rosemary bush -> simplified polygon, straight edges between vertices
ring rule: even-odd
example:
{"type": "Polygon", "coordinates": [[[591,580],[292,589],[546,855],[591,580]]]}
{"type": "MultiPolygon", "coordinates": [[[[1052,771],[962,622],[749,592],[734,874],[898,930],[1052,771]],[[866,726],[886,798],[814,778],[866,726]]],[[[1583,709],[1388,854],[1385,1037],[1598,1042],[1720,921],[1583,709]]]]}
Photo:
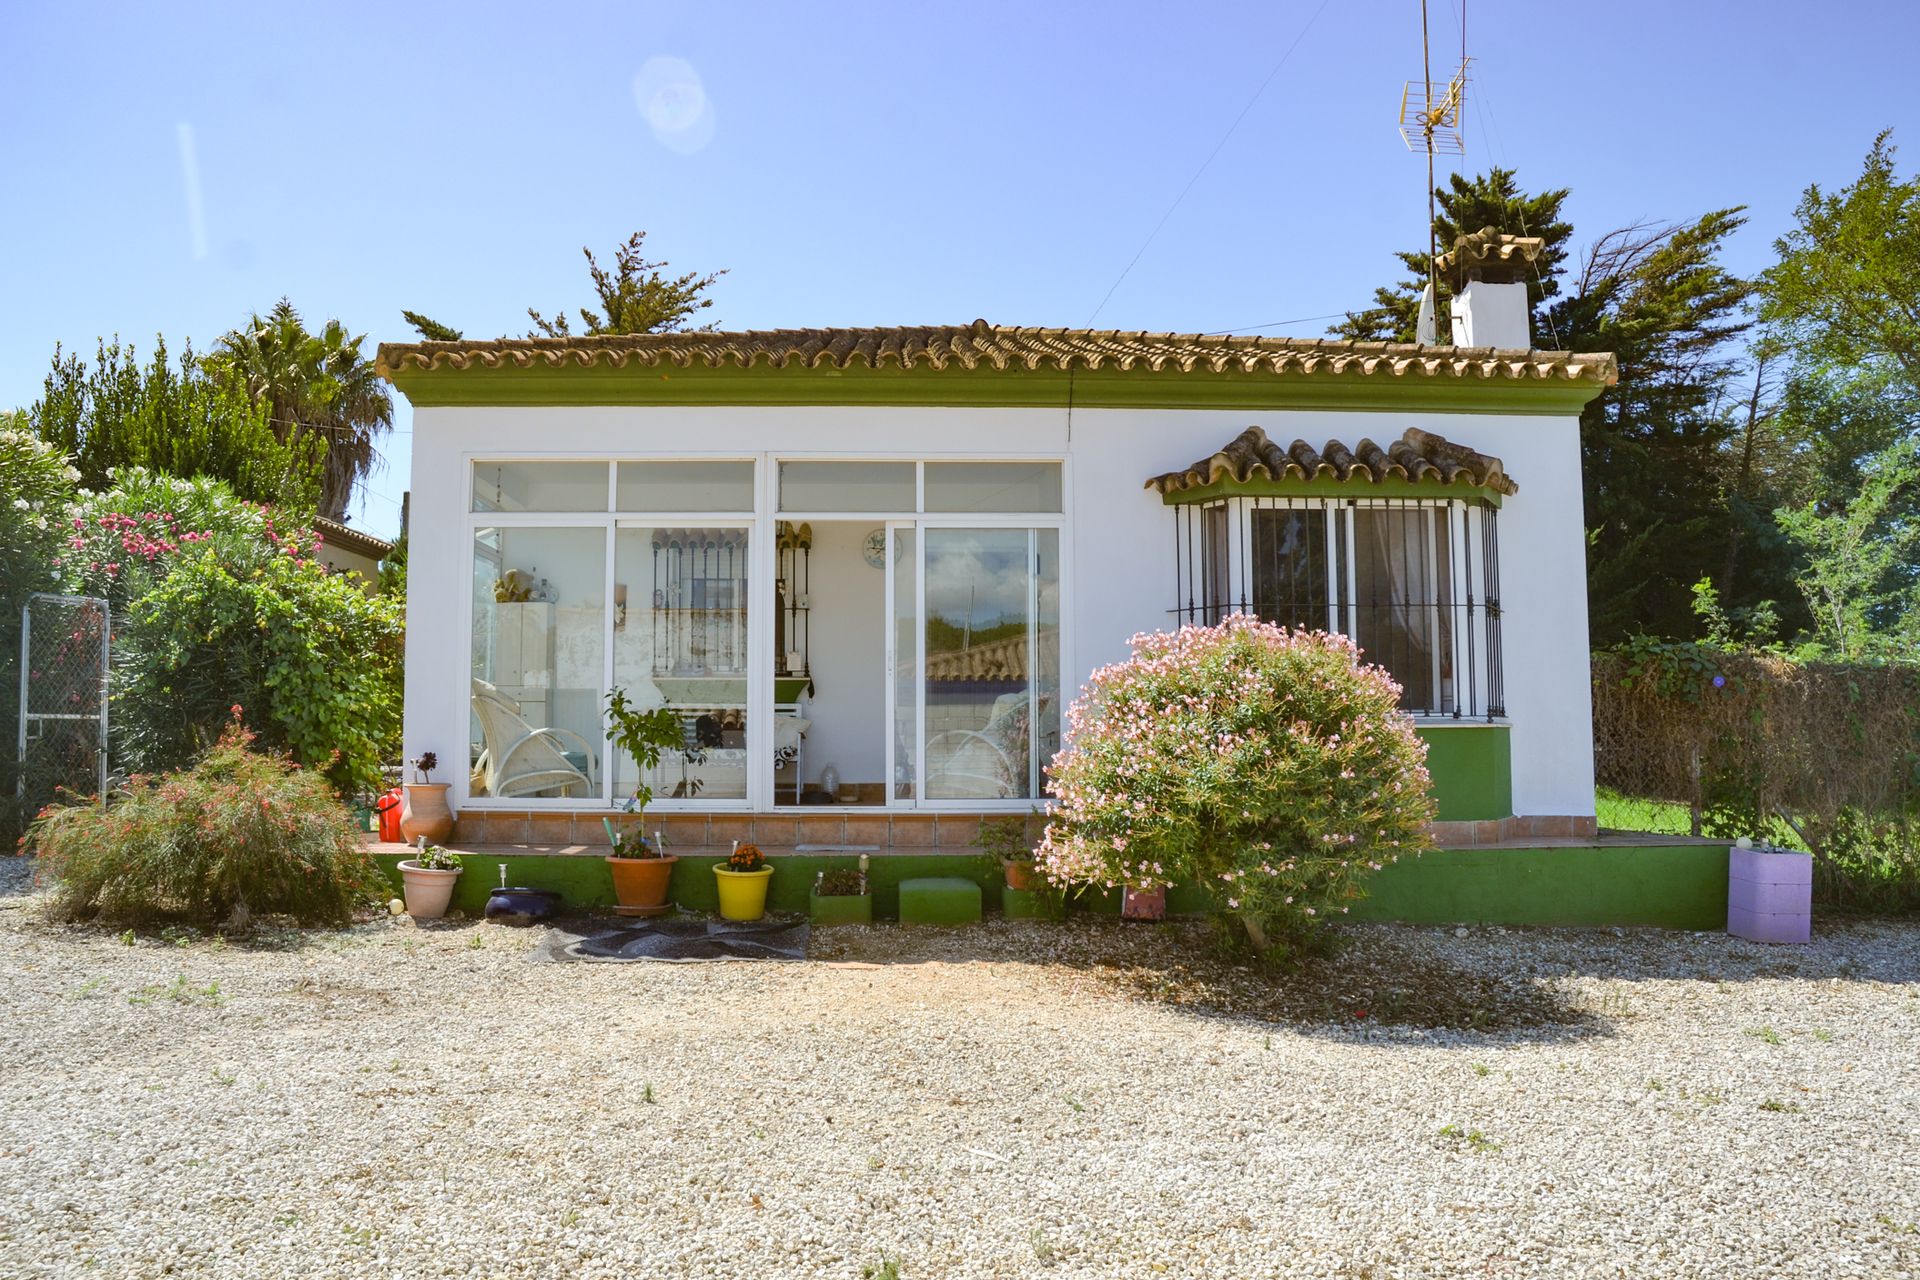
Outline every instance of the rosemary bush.
{"type": "Polygon", "coordinates": [[[343,924],[359,902],[377,892],[385,897],[371,862],[359,848],[349,815],[320,771],[301,768],[284,755],[253,750],[252,737],[236,720],[192,769],[157,775],[136,775],[105,809],[91,803],[48,808],[33,823],[26,842],[57,878],[56,913],[66,918],[135,924],[170,918],[205,925],[243,925],[254,915],[285,915],[302,924],[343,924]]]}

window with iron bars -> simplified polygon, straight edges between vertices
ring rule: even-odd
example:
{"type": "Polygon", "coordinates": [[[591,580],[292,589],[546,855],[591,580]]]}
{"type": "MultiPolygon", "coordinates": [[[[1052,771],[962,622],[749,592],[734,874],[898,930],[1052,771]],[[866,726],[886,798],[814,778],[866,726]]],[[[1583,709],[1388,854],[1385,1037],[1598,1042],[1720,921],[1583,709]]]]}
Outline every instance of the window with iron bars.
{"type": "Polygon", "coordinates": [[[1402,685],[1401,707],[1420,717],[1493,720],[1504,716],[1496,507],[1481,500],[1300,498],[1239,496],[1216,501],[1175,506],[1176,621],[1215,624],[1233,612],[1247,613],[1290,628],[1322,629],[1351,635],[1367,661],[1384,667],[1402,685]]]}

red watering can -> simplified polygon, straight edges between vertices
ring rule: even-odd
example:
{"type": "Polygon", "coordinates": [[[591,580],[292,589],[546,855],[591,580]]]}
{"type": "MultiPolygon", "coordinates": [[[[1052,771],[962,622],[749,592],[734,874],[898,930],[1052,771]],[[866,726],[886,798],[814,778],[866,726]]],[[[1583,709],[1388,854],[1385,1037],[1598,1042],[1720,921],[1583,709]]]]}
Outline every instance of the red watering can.
{"type": "Polygon", "coordinates": [[[401,828],[401,819],[404,796],[402,790],[397,787],[388,791],[375,802],[373,808],[378,817],[380,840],[385,843],[401,843],[403,839],[401,828]]]}

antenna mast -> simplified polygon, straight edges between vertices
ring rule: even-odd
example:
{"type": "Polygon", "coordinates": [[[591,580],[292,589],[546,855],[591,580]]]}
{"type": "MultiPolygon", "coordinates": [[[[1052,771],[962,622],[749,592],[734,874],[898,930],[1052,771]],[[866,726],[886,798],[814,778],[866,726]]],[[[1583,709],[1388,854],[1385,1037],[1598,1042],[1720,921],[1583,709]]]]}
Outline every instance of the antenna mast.
{"type": "Polygon", "coordinates": [[[1424,151],[1426,157],[1429,246],[1429,279],[1422,307],[1423,326],[1419,340],[1426,344],[1436,341],[1427,327],[1437,307],[1437,216],[1434,155],[1438,154],[1464,155],[1464,104],[1469,61],[1465,51],[1465,0],[1461,4],[1462,52],[1458,70],[1443,86],[1432,80],[1427,0],[1421,0],[1423,72],[1421,80],[1405,82],[1398,129],[1409,150],[1424,151]]]}

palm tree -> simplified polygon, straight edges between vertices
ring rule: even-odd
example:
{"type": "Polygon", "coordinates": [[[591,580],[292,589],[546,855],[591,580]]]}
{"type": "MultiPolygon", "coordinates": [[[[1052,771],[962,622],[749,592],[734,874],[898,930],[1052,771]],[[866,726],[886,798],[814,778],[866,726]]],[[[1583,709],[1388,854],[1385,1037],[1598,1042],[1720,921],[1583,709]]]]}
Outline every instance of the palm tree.
{"type": "Polygon", "coordinates": [[[352,336],[338,320],[329,320],[318,333],[308,332],[298,312],[283,297],[265,319],[254,314],[248,327],[231,331],[221,339],[209,361],[237,372],[256,401],[266,401],[275,430],[282,440],[304,431],[323,435],[327,447],[318,514],[341,520],[355,484],[371,472],[377,457],[376,442],[392,425],[392,402],[385,386],[361,351],[366,335],[352,336]]]}

